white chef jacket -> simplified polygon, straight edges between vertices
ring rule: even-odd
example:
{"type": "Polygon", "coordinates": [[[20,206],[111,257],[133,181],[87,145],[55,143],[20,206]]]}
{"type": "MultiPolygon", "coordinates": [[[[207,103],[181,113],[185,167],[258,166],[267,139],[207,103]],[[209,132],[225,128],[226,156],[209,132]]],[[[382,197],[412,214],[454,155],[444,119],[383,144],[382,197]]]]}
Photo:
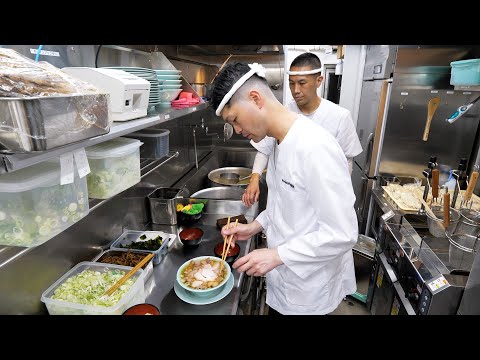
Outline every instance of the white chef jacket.
{"type": "Polygon", "coordinates": [[[356,242],[358,235],[357,221],[354,206],[355,198],[347,165],[347,161],[340,146],[330,133],[300,114],[279,146],[274,142],[273,153],[268,164],[267,181],[269,192],[266,209],[256,219],[262,226],[266,232],[269,248],[276,248],[284,264],[279,266],[267,273],[267,304],[282,314],[325,314],[334,310],[346,295],[355,293],[356,287],[352,249],[356,242]]]}

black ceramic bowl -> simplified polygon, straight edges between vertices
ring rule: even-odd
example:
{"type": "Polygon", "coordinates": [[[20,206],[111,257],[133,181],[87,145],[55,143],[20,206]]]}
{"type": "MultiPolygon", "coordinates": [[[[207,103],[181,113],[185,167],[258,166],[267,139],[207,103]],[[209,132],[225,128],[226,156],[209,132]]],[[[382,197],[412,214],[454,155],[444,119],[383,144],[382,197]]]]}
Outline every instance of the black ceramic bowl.
{"type": "Polygon", "coordinates": [[[203,212],[193,215],[187,214],[180,211],[177,211],[177,219],[179,224],[184,225],[191,225],[198,221],[202,216],[203,214],[203,212]]]}
{"type": "MultiPolygon", "coordinates": [[[[236,259],[238,258],[240,251],[240,246],[236,243],[234,248],[230,248],[225,259],[226,262],[231,266],[236,259]]],[[[220,258],[222,257],[223,243],[224,242],[221,242],[216,245],[214,249],[214,253],[216,257],[220,258]]]]}
{"type": "Polygon", "coordinates": [[[195,246],[199,244],[200,243],[204,233],[202,229],[196,228],[185,228],[180,232],[179,236],[181,241],[184,245],[185,246],[195,246]]]}

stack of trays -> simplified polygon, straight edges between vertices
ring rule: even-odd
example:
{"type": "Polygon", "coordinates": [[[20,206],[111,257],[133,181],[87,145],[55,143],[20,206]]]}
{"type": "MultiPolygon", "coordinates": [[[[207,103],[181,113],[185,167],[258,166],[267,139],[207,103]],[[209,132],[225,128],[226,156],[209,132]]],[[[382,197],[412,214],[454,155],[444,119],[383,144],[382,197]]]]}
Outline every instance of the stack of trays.
{"type": "Polygon", "coordinates": [[[113,67],[105,67],[105,68],[122,70],[139,77],[149,81],[151,86],[150,91],[148,106],[149,107],[157,105],[161,102],[159,90],[159,82],[157,78],[156,74],[154,70],[148,68],[134,67],[128,67],[117,66],[113,67]]]}
{"type": "Polygon", "coordinates": [[[157,78],[159,84],[159,88],[160,106],[171,106],[170,102],[176,99],[179,94],[182,90],[181,70],[163,69],[155,70],[157,78]]]}

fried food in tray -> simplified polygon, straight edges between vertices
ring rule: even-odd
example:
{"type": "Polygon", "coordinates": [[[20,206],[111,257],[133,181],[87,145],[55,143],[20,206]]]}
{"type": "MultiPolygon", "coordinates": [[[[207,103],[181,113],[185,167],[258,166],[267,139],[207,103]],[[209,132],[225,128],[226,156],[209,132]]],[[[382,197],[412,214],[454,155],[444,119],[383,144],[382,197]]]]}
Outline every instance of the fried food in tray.
{"type": "MultiPolygon", "coordinates": [[[[148,255],[148,253],[143,253],[128,251],[109,251],[102,255],[97,261],[103,263],[122,265],[126,266],[135,267],[144,257],[148,255]]],[[[148,261],[142,268],[145,269],[148,265],[148,261]]]]}

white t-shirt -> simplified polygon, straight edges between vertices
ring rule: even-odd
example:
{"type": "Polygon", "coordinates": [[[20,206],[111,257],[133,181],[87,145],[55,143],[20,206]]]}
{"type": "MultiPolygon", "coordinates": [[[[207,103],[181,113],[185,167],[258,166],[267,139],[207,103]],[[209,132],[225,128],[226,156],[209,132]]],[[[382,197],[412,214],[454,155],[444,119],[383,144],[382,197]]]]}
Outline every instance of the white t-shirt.
{"type": "Polygon", "coordinates": [[[288,109],[297,113],[301,113],[323,127],[334,136],[340,145],[347,159],[348,158],[353,158],[362,152],[362,148],[351,116],[350,111],[326,99],[322,98],[319,107],[311,114],[305,114],[301,112],[294,100],[291,100],[286,106],[288,109]]]}

